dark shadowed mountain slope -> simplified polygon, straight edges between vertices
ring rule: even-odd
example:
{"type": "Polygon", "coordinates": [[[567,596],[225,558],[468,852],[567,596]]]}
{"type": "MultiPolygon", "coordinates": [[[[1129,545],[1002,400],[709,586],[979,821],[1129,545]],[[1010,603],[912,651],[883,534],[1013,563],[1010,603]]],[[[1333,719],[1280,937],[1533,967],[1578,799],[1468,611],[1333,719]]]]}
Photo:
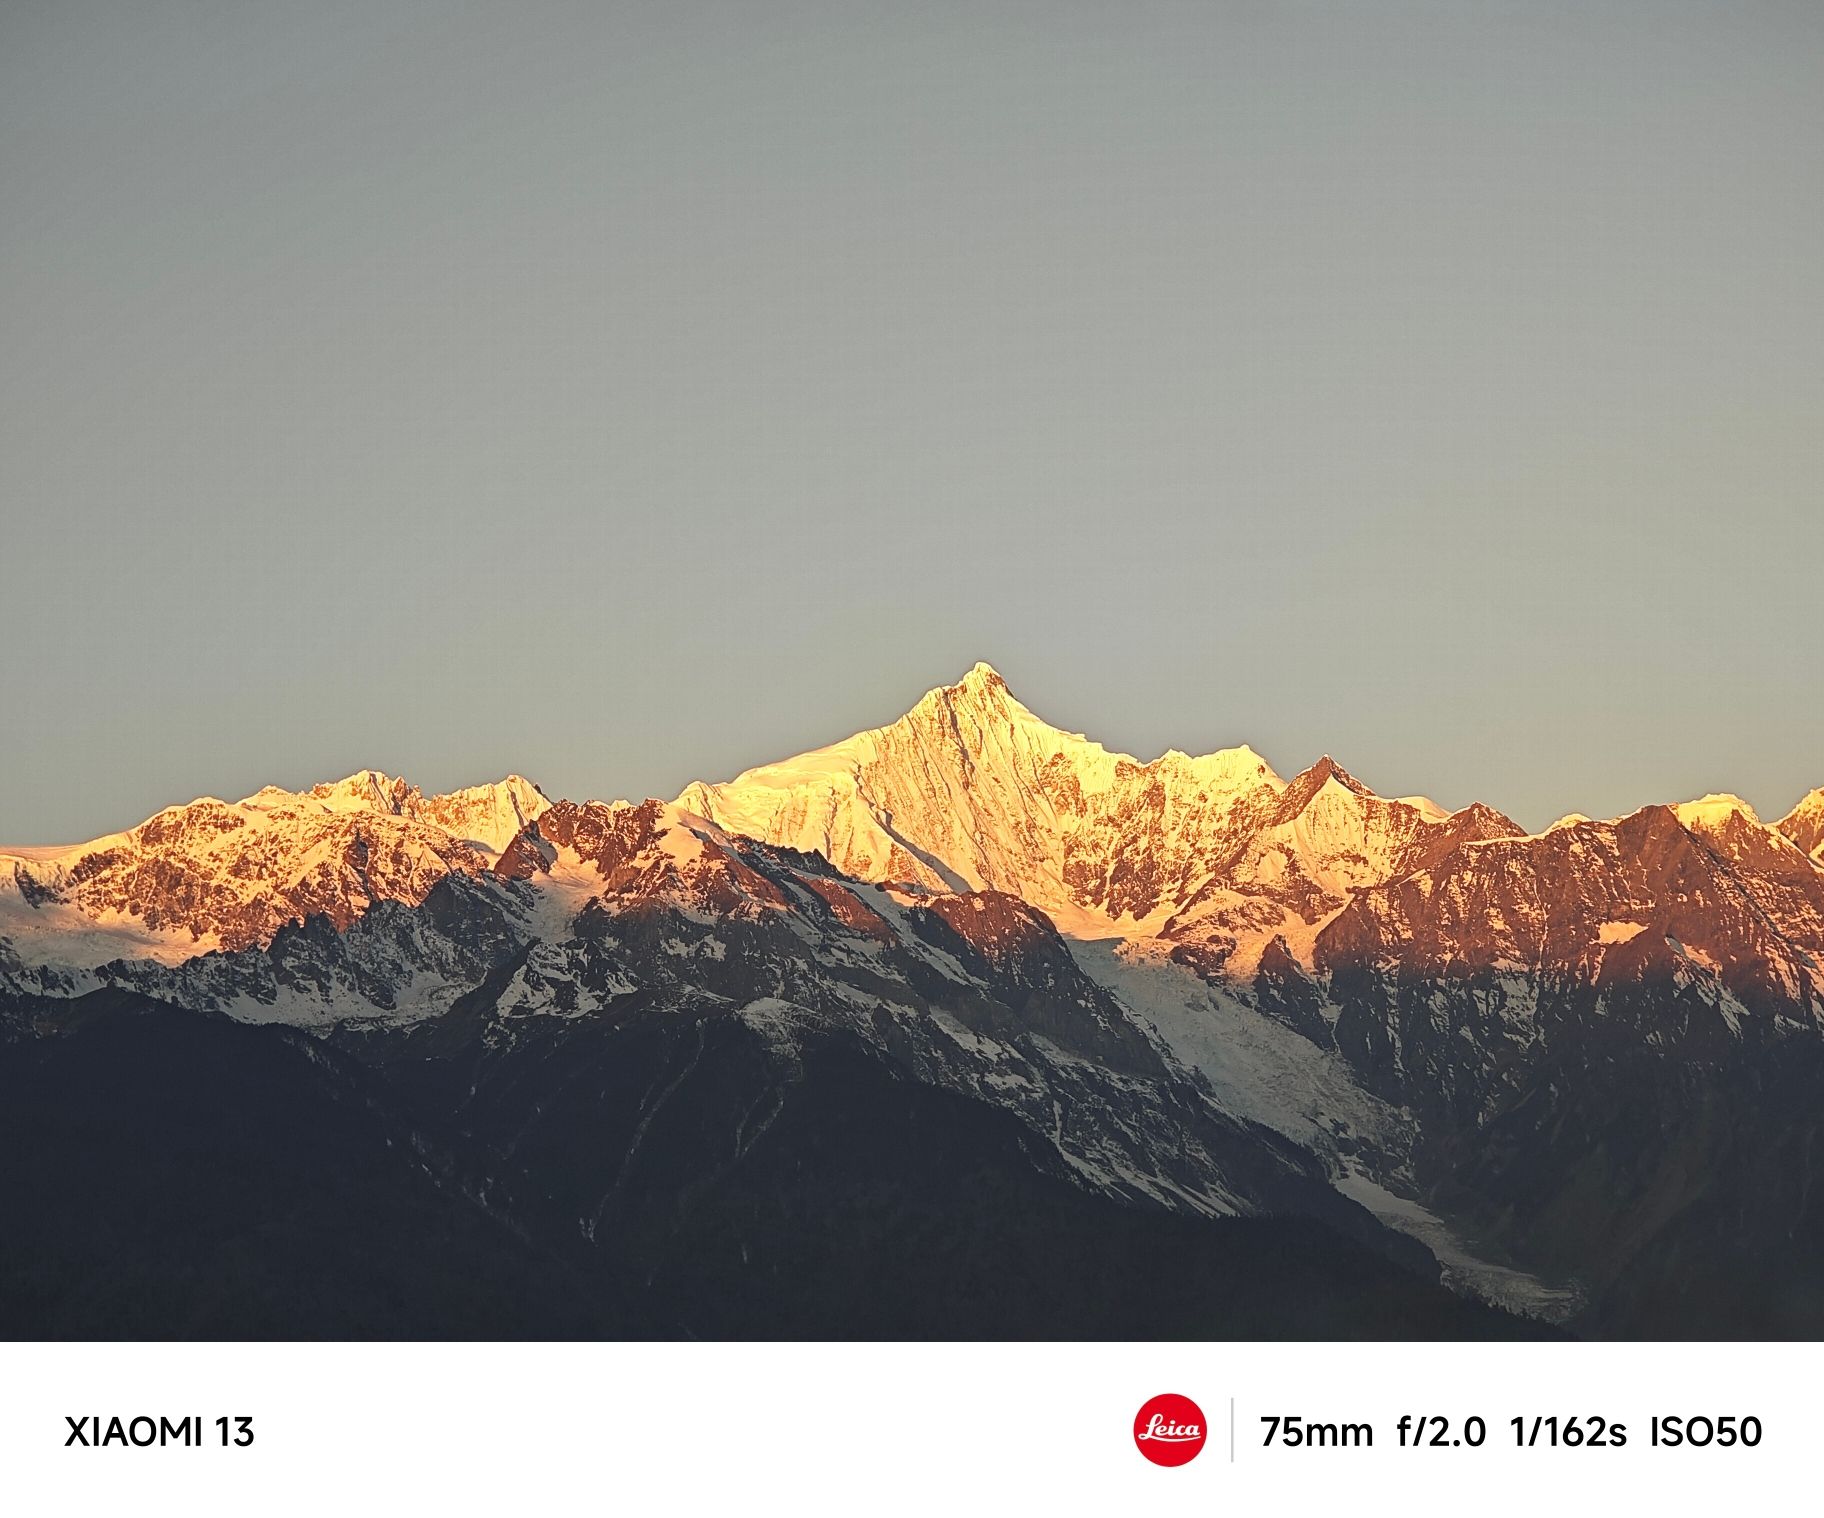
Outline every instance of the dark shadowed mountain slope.
{"type": "Polygon", "coordinates": [[[0,1145],[33,1161],[0,1167],[0,1332],[9,1337],[1016,1337],[1445,1336],[1523,1333],[1527,1325],[1455,1298],[1409,1269],[1315,1221],[1200,1218],[1122,1204],[1084,1191],[1006,1114],[904,1078],[852,1041],[809,1035],[786,1067],[775,1048],[736,1018],[646,1018],[492,1071],[503,1100],[460,1101],[476,1052],[459,1041],[436,1057],[370,1047],[358,1058],[284,1031],[117,999],[66,1009],[57,1032],[0,1046],[0,1145]]]}

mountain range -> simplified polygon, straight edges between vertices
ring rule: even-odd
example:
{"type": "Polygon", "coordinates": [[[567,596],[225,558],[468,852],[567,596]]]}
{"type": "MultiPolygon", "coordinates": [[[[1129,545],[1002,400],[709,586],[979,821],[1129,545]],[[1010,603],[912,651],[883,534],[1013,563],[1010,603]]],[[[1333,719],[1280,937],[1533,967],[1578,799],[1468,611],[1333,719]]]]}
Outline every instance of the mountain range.
{"type": "Polygon", "coordinates": [[[1527,831],[1492,808],[1377,795],[1328,757],[1287,780],[1248,747],[1142,762],[1042,722],[983,664],[884,727],[659,802],[554,801],[521,776],[438,797],[371,770],[328,785],[171,807],[127,831],[72,847],[0,850],[0,1203],[17,1223],[0,1246],[0,1323],[16,1337],[693,1335],[726,1337],[1809,1336],[1824,1330],[1824,1219],[1808,1181],[1824,1151],[1824,790],[1771,825],[1731,795],[1527,831]]]}

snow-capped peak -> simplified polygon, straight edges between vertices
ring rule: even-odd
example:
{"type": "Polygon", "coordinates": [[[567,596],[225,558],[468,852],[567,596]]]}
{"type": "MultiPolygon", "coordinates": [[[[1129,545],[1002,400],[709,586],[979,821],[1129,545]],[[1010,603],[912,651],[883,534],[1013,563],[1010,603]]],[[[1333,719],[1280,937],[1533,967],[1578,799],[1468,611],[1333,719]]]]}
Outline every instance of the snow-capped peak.
{"type": "Polygon", "coordinates": [[[320,810],[331,814],[372,813],[395,816],[433,825],[492,856],[498,856],[524,826],[551,805],[537,785],[516,773],[501,780],[428,797],[414,784],[376,769],[363,769],[337,781],[318,784],[300,793],[269,785],[245,799],[240,805],[271,813],[320,810]]]}
{"type": "Polygon", "coordinates": [[[517,774],[510,774],[500,781],[421,799],[415,814],[419,820],[434,823],[462,840],[497,856],[525,826],[549,809],[551,801],[536,784],[517,774]]]}
{"type": "Polygon", "coordinates": [[[1007,682],[993,666],[984,661],[977,661],[961,678],[953,689],[977,689],[990,690],[998,688],[1003,691],[1007,689],[1007,682]]]}
{"type": "Polygon", "coordinates": [[[1416,839],[1454,827],[1466,835],[1488,829],[1422,799],[1385,802],[1327,756],[1289,785],[1247,745],[1195,757],[1174,749],[1147,763],[1045,722],[1019,701],[991,665],[977,664],[956,683],[933,688],[899,721],[801,756],[747,771],[726,784],[694,783],[679,796],[677,805],[735,832],[825,855],[849,875],[945,889],[990,888],[1018,894],[1085,936],[1152,932],[1245,858],[1248,840],[1277,821],[1290,830],[1272,859],[1304,858],[1312,881],[1380,876],[1374,860],[1408,856],[1416,839]],[[1334,792],[1338,805],[1320,814],[1315,804],[1334,792]],[[1364,861],[1344,869],[1334,861],[1344,855],[1364,861]]]}
{"type": "Polygon", "coordinates": [[[1738,816],[1755,827],[1763,826],[1753,807],[1741,797],[1727,793],[1711,793],[1694,800],[1676,804],[1671,808],[1681,823],[1694,831],[1709,832],[1722,828],[1733,818],[1738,816]]]}
{"type": "Polygon", "coordinates": [[[402,814],[402,808],[419,795],[418,789],[402,778],[390,776],[378,770],[366,769],[346,777],[340,781],[313,786],[307,794],[332,811],[369,810],[402,814]]]}
{"type": "Polygon", "coordinates": [[[1824,787],[1812,791],[1804,798],[1776,825],[1777,830],[1820,864],[1824,866],[1824,787]]]}

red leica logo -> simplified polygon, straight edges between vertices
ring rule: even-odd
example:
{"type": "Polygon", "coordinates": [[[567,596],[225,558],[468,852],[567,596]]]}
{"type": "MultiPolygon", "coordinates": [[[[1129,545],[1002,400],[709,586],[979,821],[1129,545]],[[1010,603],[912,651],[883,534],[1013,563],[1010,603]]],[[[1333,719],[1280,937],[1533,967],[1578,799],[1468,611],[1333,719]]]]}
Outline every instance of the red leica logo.
{"type": "Polygon", "coordinates": [[[1162,1466],[1181,1466],[1193,1460],[1203,1447],[1207,1433],[1207,1423],[1200,1408],[1187,1397],[1168,1393],[1153,1397],[1141,1407],[1134,1420],[1134,1437],[1137,1448],[1149,1461],[1162,1466]]]}

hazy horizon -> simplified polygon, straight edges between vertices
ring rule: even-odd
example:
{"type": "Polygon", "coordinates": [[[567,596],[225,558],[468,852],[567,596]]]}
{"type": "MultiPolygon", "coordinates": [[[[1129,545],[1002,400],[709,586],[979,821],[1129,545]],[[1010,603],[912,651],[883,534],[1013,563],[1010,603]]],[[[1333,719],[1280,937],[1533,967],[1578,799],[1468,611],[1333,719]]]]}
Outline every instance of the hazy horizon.
{"type": "Polygon", "coordinates": [[[565,797],[664,796],[882,724],[982,659],[1043,719],[1144,759],[1248,743],[1288,777],[1328,752],[1378,792],[1493,805],[1527,826],[1733,790],[1772,821],[1824,780],[1824,624],[1816,589],[1824,552],[1824,9],[1802,5],[991,5],[454,5],[395,0],[293,7],[20,3],[0,14],[0,457],[11,634],[0,645],[0,844],[76,843],[199,795],[301,787],[374,766],[439,792],[518,771],[565,797]]]}

